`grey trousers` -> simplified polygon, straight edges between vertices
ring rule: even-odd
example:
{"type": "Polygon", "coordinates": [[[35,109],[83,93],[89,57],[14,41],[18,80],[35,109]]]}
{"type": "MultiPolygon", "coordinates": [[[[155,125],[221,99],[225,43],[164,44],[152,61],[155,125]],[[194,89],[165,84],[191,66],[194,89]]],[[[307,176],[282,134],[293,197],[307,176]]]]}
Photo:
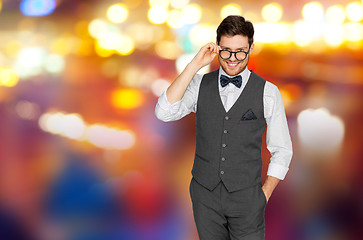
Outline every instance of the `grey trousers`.
{"type": "Polygon", "coordinates": [[[265,218],[264,218],[266,202],[266,198],[263,192],[260,184],[248,188],[233,192],[228,192],[222,181],[218,185],[212,192],[200,184],[192,177],[189,188],[193,209],[193,214],[198,234],[200,240],[265,240],[265,218]]]}

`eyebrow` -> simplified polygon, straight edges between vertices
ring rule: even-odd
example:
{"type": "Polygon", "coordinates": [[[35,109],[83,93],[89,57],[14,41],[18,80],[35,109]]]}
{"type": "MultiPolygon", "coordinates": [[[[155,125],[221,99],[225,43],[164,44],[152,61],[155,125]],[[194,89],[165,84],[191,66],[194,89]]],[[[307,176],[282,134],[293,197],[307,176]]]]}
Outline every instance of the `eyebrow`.
{"type": "MultiPolygon", "coordinates": [[[[239,47],[241,48],[237,48],[237,50],[243,50],[241,49],[245,50],[246,49],[247,51],[248,47],[239,47]]],[[[221,46],[221,48],[226,49],[231,49],[229,47],[221,46]]]]}

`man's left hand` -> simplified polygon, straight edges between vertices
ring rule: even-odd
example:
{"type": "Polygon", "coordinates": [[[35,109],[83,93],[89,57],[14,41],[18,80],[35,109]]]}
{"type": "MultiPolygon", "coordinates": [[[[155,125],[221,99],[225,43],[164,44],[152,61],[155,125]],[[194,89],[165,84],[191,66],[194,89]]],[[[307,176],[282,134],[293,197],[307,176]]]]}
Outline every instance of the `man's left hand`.
{"type": "Polygon", "coordinates": [[[268,202],[269,199],[272,194],[272,193],[277,185],[279,183],[280,179],[271,176],[267,176],[266,180],[262,187],[263,192],[264,192],[266,198],[266,202],[268,202]]]}

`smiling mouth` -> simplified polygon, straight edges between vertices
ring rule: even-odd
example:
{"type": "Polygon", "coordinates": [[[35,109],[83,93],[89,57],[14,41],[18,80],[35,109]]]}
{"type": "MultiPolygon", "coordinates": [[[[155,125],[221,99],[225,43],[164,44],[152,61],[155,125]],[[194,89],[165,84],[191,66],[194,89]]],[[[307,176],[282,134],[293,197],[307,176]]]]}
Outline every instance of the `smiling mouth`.
{"type": "Polygon", "coordinates": [[[240,63],[241,62],[226,62],[229,68],[233,68],[237,67],[240,63]]]}

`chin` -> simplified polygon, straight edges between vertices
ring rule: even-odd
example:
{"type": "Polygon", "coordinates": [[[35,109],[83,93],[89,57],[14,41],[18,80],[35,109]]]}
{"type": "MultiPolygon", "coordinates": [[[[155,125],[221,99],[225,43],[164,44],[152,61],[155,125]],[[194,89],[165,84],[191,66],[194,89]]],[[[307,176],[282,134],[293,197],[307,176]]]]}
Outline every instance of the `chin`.
{"type": "Polygon", "coordinates": [[[237,66],[236,64],[235,66],[235,62],[232,62],[232,64],[228,64],[231,62],[225,61],[220,59],[220,64],[225,72],[226,73],[231,76],[237,75],[243,71],[246,67],[247,66],[247,62],[238,62],[237,66]]]}

